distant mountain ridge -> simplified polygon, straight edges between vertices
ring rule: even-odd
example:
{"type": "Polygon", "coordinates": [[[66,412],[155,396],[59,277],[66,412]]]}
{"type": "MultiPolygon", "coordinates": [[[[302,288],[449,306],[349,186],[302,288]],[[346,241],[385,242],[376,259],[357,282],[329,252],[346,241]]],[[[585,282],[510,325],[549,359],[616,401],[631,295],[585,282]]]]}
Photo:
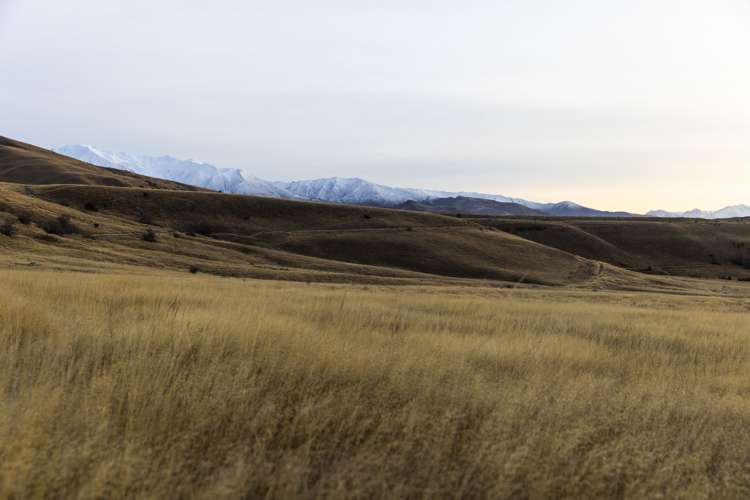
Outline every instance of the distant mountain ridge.
{"type": "Polygon", "coordinates": [[[458,197],[438,198],[421,201],[409,201],[393,207],[399,209],[446,214],[464,214],[498,216],[516,216],[520,215],[525,216],[542,216],[546,215],[544,212],[527,207],[518,203],[500,202],[484,199],[459,196],[458,197]]]}
{"type": "Polygon", "coordinates": [[[58,153],[99,166],[120,169],[160,178],[166,178],[228,193],[277,197],[282,198],[356,204],[375,204],[390,206],[412,200],[419,201],[439,198],[460,196],[485,199],[506,203],[516,203],[535,209],[541,209],[553,205],[499,195],[469,192],[454,192],[385,186],[357,178],[345,178],[337,177],[287,182],[265,180],[255,177],[247,177],[238,169],[219,168],[212,165],[191,160],[182,160],[169,156],[145,156],[111,152],[87,145],[69,145],[54,149],[58,153]]]}
{"type": "Polygon", "coordinates": [[[278,197],[283,198],[297,198],[292,194],[278,187],[273,183],[253,177],[247,179],[239,169],[228,169],[189,160],[182,160],[167,156],[156,157],[107,152],[88,145],[69,145],[53,150],[56,152],[98,166],[126,170],[142,175],[171,180],[204,188],[228,193],[278,197]]]}
{"type": "MultiPolygon", "coordinates": [[[[146,156],[109,152],[92,146],[82,145],[71,145],[57,148],[56,152],[94,165],[128,171],[142,175],[164,179],[232,194],[252,195],[301,200],[324,201],[338,203],[395,206],[410,202],[423,202],[431,200],[451,198],[466,198],[488,200],[500,203],[517,204],[550,216],[573,217],[633,217],[639,214],[596,210],[570,201],[555,203],[543,203],[501,195],[471,192],[458,192],[385,186],[362,179],[337,177],[287,182],[266,180],[256,177],[248,177],[239,169],[219,168],[209,164],[166,156],[146,156]]],[[[687,217],[706,218],[745,217],[750,216],[750,207],[743,204],[714,211],[667,212],[662,210],[649,212],[646,216],[657,217],[687,217]]]]}
{"type": "Polygon", "coordinates": [[[662,210],[655,210],[649,211],[646,215],[651,217],[672,218],[693,218],[714,219],[733,218],[750,217],[750,206],[742,204],[725,207],[715,211],[710,211],[698,209],[682,212],[673,212],[662,210]]]}

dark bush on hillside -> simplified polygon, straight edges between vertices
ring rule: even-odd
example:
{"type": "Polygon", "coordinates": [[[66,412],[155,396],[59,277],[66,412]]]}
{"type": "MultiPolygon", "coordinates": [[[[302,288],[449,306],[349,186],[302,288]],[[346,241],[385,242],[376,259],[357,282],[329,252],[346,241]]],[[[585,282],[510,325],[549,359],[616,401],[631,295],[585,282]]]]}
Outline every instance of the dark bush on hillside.
{"type": "Polygon", "coordinates": [[[750,257],[740,254],[739,254],[730,260],[734,264],[738,266],[743,267],[746,269],[750,269],[750,257]]]}
{"type": "Polygon", "coordinates": [[[156,242],[157,238],[156,234],[152,229],[148,229],[148,230],[144,232],[142,236],[142,240],[148,242],[156,242]]]}
{"type": "Polygon", "coordinates": [[[10,220],[12,221],[7,221],[0,224],[0,234],[8,237],[12,237],[16,233],[16,229],[14,226],[16,220],[10,220]]]}
{"type": "Polygon", "coordinates": [[[52,220],[42,222],[41,227],[46,233],[61,236],[73,234],[78,234],[82,231],[73,223],[68,215],[60,215],[60,216],[52,220]]]}
{"type": "Polygon", "coordinates": [[[28,225],[31,223],[32,219],[31,215],[27,212],[23,211],[19,211],[15,213],[15,214],[18,220],[18,222],[24,225],[28,225]]]}
{"type": "Polygon", "coordinates": [[[368,220],[372,218],[371,215],[370,215],[366,213],[366,214],[363,215],[363,218],[367,220],[368,220]]]}
{"type": "Polygon", "coordinates": [[[199,268],[195,266],[191,266],[189,269],[189,272],[192,274],[197,274],[200,270],[199,268]]]}
{"type": "Polygon", "coordinates": [[[206,220],[197,220],[183,225],[180,229],[189,236],[193,236],[197,234],[205,236],[209,236],[216,233],[223,233],[230,232],[232,230],[223,225],[206,220]]]}
{"type": "Polygon", "coordinates": [[[84,210],[86,211],[93,212],[97,212],[98,210],[97,206],[95,203],[91,202],[88,202],[84,204],[84,210]]]}

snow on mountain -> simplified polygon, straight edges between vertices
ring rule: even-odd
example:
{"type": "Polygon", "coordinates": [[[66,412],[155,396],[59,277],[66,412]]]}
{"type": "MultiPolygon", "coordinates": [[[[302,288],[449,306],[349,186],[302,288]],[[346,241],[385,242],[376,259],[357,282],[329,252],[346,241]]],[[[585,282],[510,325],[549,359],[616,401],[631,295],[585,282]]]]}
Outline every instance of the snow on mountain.
{"type": "Polygon", "coordinates": [[[408,201],[421,202],[438,199],[463,197],[489,200],[502,203],[514,203],[552,215],[563,216],[595,216],[608,217],[633,215],[622,212],[604,212],[582,206],[572,202],[542,203],[500,195],[463,191],[459,192],[393,187],[373,183],[360,178],[348,178],[336,177],[286,182],[274,182],[244,175],[239,169],[218,168],[209,164],[177,159],[169,156],[142,156],[104,151],[91,146],[74,145],[57,148],[56,152],[100,166],[125,170],[148,176],[166,179],[228,193],[355,204],[370,204],[388,206],[396,206],[408,201]]]}
{"type": "Polygon", "coordinates": [[[296,198],[296,196],[273,183],[256,177],[247,177],[238,169],[218,168],[212,165],[191,160],[182,160],[167,156],[154,157],[133,155],[126,153],[114,153],[83,145],[71,145],[55,149],[56,152],[68,156],[99,166],[124,170],[147,176],[165,179],[228,193],[289,198],[296,198]]]}
{"type": "Polygon", "coordinates": [[[646,215],[651,217],[672,218],[692,218],[715,219],[743,217],[750,217],[750,206],[742,204],[725,207],[714,211],[709,211],[698,209],[682,212],[673,212],[662,210],[655,210],[649,211],[646,215]]]}
{"type": "Polygon", "coordinates": [[[453,192],[447,191],[392,187],[373,183],[359,178],[349,178],[334,177],[327,178],[279,183],[277,185],[305,199],[344,203],[360,204],[364,203],[388,205],[400,204],[409,201],[423,201],[442,198],[457,197],[475,198],[507,203],[517,203],[532,208],[539,209],[551,204],[538,203],[506,196],[471,192],[453,192]]]}
{"type": "Polygon", "coordinates": [[[455,192],[393,187],[377,184],[358,178],[346,178],[336,177],[288,182],[274,182],[247,176],[237,169],[226,169],[190,160],[182,160],[167,156],[154,157],[110,152],[86,145],[70,145],[54,149],[59,153],[99,166],[126,170],[143,175],[166,179],[228,193],[266,196],[295,199],[317,200],[338,203],[396,205],[410,200],[419,201],[458,196],[521,204],[530,208],[541,209],[551,205],[498,195],[470,192],[455,192]]]}
{"type": "Polygon", "coordinates": [[[377,184],[358,178],[344,178],[334,177],[329,178],[290,182],[283,185],[285,189],[301,198],[333,202],[359,204],[359,203],[396,204],[412,199],[426,200],[429,196],[424,190],[392,187],[377,184]]]}

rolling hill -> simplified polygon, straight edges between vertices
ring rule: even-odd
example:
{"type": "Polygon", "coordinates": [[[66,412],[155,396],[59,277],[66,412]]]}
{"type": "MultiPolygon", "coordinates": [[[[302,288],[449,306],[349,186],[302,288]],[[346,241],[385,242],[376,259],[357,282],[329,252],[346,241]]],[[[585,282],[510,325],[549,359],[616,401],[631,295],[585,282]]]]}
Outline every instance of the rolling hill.
{"type": "Polygon", "coordinates": [[[518,203],[502,202],[491,200],[459,196],[457,197],[439,198],[427,200],[420,202],[412,200],[393,207],[399,209],[448,214],[502,215],[546,215],[541,211],[532,209],[518,203]]]}
{"type": "Polygon", "coordinates": [[[589,259],[605,262],[623,268],[656,274],[686,276],[705,278],[725,278],[750,279],[750,219],[711,221],[699,219],[679,219],[669,220],[644,218],[616,220],[581,218],[563,220],[555,219],[494,219],[472,219],[478,223],[520,236],[526,239],[589,259]]]}
{"type": "MultiPolygon", "coordinates": [[[[68,145],[56,149],[57,152],[98,166],[121,169],[144,175],[176,181],[227,193],[276,197],[290,199],[394,207],[410,202],[425,203],[438,199],[453,198],[470,198],[524,206],[554,216],[582,216],[623,217],[632,215],[625,212],[608,212],[585,207],[572,202],[542,203],[502,195],[460,191],[454,192],[436,190],[387,186],[359,178],[335,177],[293,181],[289,182],[264,180],[247,174],[236,168],[221,168],[205,163],[192,160],[181,160],[168,155],[160,156],[137,155],[124,152],[118,153],[107,151],[88,145],[68,145]]],[[[473,213],[489,213],[482,211],[473,213]]]]}
{"type": "MultiPolygon", "coordinates": [[[[457,218],[430,212],[236,195],[197,190],[181,184],[89,165],[42,149],[5,139],[0,145],[0,265],[34,265],[90,271],[125,267],[133,272],[149,268],[212,273],[216,275],[312,281],[382,283],[495,283],[502,287],[517,283],[604,289],[681,290],[719,285],[685,280],[680,277],[749,277],[750,225],[740,221],[725,223],[674,222],[660,219],[554,219],[537,215],[530,217],[481,216],[457,218]]],[[[486,205],[488,200],[456,199],[436,202],[452,204],[486,205]]],[[[521,210],[517,205],[488,202],[494,208],[521,210]]]]}
{"type": "Polygon", "coordinates": [[[66,184],[151,188],[156,189],[196,191],[200,188],[162,179],[146,177],[130,172],[99,167],[35,146],[0,136],[0,182],[22,183],[31,185],[66,184]]]}

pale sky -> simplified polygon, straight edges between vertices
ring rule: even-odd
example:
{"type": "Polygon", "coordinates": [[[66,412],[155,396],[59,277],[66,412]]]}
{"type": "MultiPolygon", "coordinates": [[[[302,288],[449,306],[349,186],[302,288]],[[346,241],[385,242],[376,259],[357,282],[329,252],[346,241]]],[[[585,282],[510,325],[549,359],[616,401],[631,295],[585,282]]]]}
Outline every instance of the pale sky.
{"type": "Polygon", "coordinates": [[[0,134],[48,147],[80,143],[121,151],[192,158],[224,167],[236,167],[263,178],[281,180],[353,175],[388,185],[495,193],[541,201],[572,200],[595,208],[626,210],[716,208],[750,201],[750,0],[496,0],[492,1],[398,0],[0,0],[0,134]]]}

